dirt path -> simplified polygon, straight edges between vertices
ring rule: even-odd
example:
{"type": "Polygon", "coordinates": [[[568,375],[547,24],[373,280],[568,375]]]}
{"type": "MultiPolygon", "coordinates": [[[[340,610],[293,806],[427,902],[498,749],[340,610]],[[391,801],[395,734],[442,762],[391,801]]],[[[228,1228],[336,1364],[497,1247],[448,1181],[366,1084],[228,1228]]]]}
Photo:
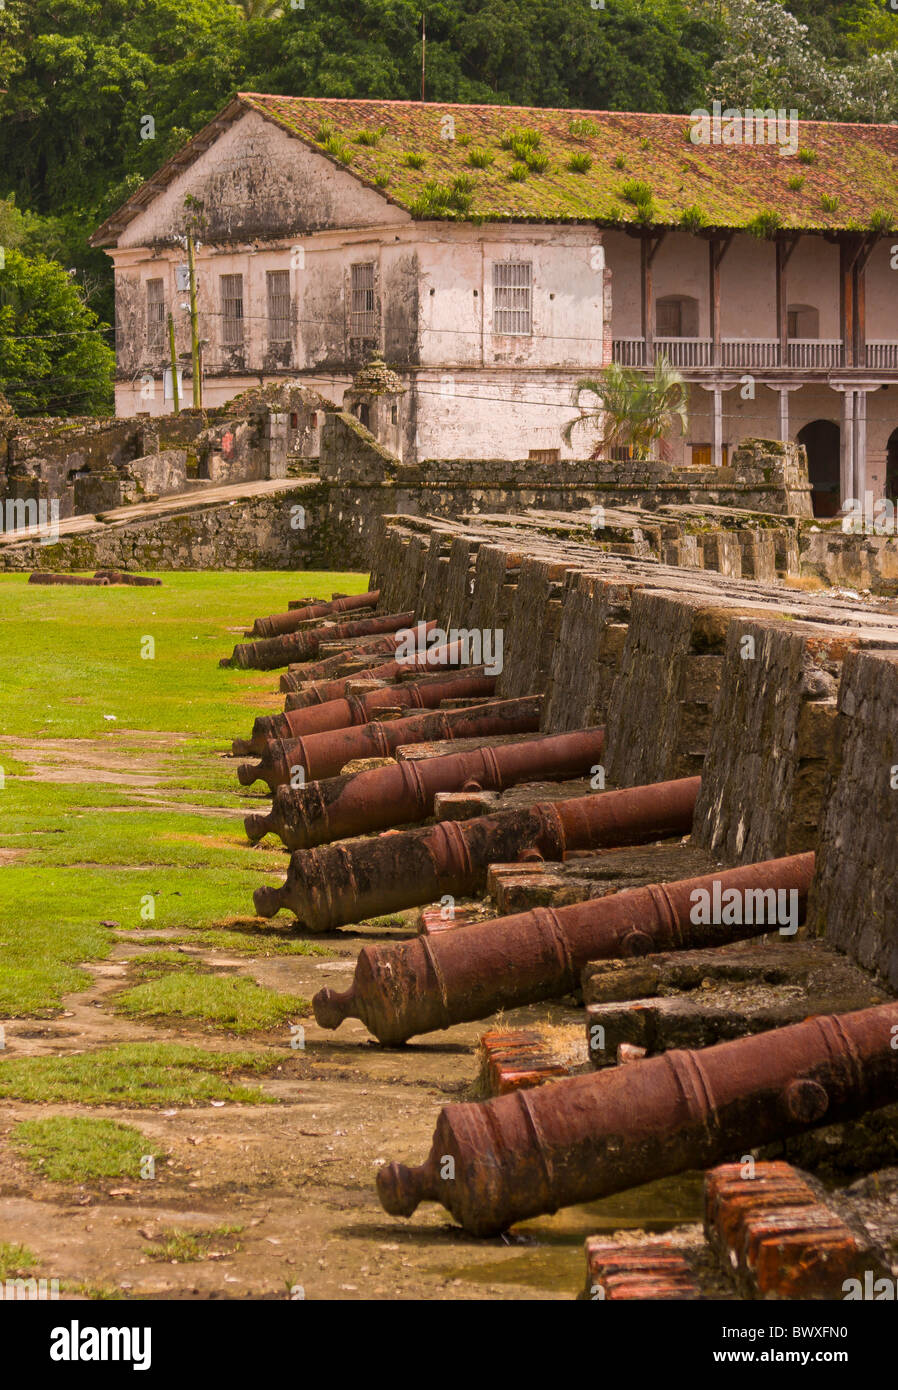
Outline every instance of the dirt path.
{"type": "MultiPolygon", "coordinates": [[[[395,1050],[374,1045],[361,1022],[349,1020],[335,1033],[323,1032],[311,1018],[303,1020],[304,1048],[291,1050],[288,1030],[245,1036],[178,1021],[137,1022],[114,1012],[116,992],[129,982],[129,959],[183,940],[183,932],[119,931],[110,959],[86,964],[90,985],[66,997],[56,1017],[6,1022],[6,1057],[68,1056],[115,1044],[143,1041],[187,1042],[213,1049],[258,1051],[276,1057],[276,1069],[253,1081],[276,1105],[208,1104],[193,1108],[59,1105],[0,1101],[0,1240],[19,1242],[36,1252],[43,1276],[133,1297],[367,1299],[573,1298],[583,1283],[585,1236],[638,1224],[658,1228],[699,1215],[697,1185],[682,1180],[529,1223],[508,1237],[479,1242],[459,1231],[440,1207],[423,1206],[409,1223],[389,1217],[381,1209],[374,1186],[378,1166],[394,1158],[419,1163],[427,1154],[440,1105],[469,1096],[478,1070],[477,1043],[488,1022],[461,1026],[395,1050]],[[131,1124],[168,1155],[152,1179],[70,1186],[41,1179],[5,1142],[16,1121],[50,1114],[103,1116],[131,1124]],[[212,1243],[204,1260],[187,1263],[160,1262],[150,1256],[165,1228],[204,1232],[225,1226],[241,1226],[238,1236],[212,1243]]],[[[333,956],[259,955],[200,947],[180,948],[216,971],[243,974],[272,989],[309,998],[325,984],[345,989],[364,941],[404,933],[371,928],[320,939],[333,956]]],[[[72,745],[61,742],[17,743],[15,754],[43,778],[53,766],[67,779],[129,787],[136,798],[148,797],[167,771],[163,742],[149,740],[138,777],[110,741],[72,745]]],[[[546,1005],[505,1015],[510,1025],[549,1020],[580,1036],[582,1013],[546,1005]]]]}

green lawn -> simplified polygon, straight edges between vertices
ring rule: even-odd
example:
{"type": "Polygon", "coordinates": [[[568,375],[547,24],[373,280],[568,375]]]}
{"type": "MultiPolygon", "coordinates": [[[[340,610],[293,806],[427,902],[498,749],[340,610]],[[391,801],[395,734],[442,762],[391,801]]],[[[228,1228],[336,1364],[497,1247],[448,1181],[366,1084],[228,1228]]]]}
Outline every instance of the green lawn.
{"type": "MultiPolygon", "coordinates": [[[[257,673],[218,668],[218,658],[227,655],[256,616],[284,610],[289,599],[365,589],[367,576],[338,573],[165,573],[161,588],[79,588],[29,586],[23,575],[0,575],[0,769],[0,1018],[58,1009],[62,995],[86,983],[78,964],[109,954],[117,927],[126,930],[182,929],[200,944],[220,944],[232,930],[240,950],[251,940],[263,955],[265,938],[251,929],[252,891],[267,874],[282,875],[286,856],[275,847],[248,846],[240,820],[214,811],[255,806],[260,793],[238,788],[233,761],[224,757],[234,736],[247,736],[256,713],[281,709],[276,672],[257,673]],[[46,766],[39,781],[29,776],[37,761],[46,766]],[[64,780],[78,758],[80,780],[64,780]],[[144,659],[148,638],[153,638],[154,657],[144,659]],[[56,747],[53,740],[78,740],[56,747]]],[[[285,941],[284,932],[272,932],[273,949],[308,949],[285,941]]]]}

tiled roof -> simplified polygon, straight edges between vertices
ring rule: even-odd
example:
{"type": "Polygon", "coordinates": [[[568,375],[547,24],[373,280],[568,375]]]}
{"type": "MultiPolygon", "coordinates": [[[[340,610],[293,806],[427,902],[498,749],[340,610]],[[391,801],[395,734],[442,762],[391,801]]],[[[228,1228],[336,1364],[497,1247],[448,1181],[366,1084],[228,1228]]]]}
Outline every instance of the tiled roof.
{"type": "Polygon", "coordinates": [[[242,93],[98,230],[93,244],[109,244],[132,217],[244,111],[253,109],[419,218],[665,225],[688,225],[740,230],[759,218],[759,227],[826,231],[885,230],[898,225],[898,126],[800,122],[797,154],[783,156],[778,146],[695,144],[689,138],[693,123],[689,116],[387,101],[324,99],[242,93]],[[454,139],[445,138],[449,117],[454,125],[454,139]]]}

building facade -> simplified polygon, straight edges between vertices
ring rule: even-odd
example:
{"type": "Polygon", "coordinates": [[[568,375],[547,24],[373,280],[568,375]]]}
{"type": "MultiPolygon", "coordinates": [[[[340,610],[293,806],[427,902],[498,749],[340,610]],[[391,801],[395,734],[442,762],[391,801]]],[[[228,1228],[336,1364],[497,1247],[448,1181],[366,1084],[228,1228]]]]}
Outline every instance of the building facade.
{"type": "Polygon", "coordinates": [[[186,235],[195,235],[204,404],[217,405],[258,382],[293,377],[340,405],[359,367],[377,350],[402,381],[390,425],[406,461],[585,455],[595,440],[583,431],[565,446],[560,431],[574,415],[573,388],[612,361],[646,371],[662,355],[681,371],[690,385],[690,424],[685,438],[667,440],[673,462],[722,465],[745,436],[798,440],[807,446],[817,511],[833,515],[844,498],[898,493],[898,254],[890,229],[898,223],[898,130],[802,122],[788,149],[765,143],[700,144],[688,117],[284,98],[242,94],[104,223],[93,238],[115,262],[118,414],[171,411],[168,315],[172,314],[183,392],[191,392],[186,235]]]}

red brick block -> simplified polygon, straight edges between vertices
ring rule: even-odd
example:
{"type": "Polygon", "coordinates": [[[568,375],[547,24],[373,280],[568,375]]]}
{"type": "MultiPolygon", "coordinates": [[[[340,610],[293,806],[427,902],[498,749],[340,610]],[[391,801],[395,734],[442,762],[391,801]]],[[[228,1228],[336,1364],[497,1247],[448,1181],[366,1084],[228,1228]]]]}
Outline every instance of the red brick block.
{"type": "Polygon", "coordinates": [[[586,1240],[587,1277],[582,1299],[594,1301],[670,1300],[691,1301],[701,1298],[700,1289],[689,1266],[680,1251],[668,1244],[659,1242],[637,1246],[622,1245],[598,1236],[586,1240]]]}
{"type": "Polygon", "coordinates": [[[489,1031],[480,1038],[481,1060],[481,1088],[487,1096],[496,1096],[539,1085],[553,1077],[564,1077],[570,1075],[570,1069],[556,1060],[539,1033],[532,1030],[489,1031]]]}

